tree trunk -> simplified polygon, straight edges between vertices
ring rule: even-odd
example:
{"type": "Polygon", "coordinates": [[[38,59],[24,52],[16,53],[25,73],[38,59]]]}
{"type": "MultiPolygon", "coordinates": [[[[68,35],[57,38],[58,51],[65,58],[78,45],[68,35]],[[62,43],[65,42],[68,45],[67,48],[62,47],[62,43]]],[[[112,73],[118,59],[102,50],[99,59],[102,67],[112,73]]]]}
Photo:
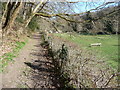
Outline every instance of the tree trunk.
{"type": "Polygon", "coordinates": [[[26,7],[25,9],[26,5],[26,1],[23,6],[23,20],[27,19],[26,18],[26,7]]]}
{"type": "Polygon", "coordinates": [[[1,26],[4,22],[3,23],[4,20],[6,12],[7,14],[7,9],[9,2],[9,0],[8,1],[6,4],[5,9],[3,12],[3,14],[1,20],[1,26]]]}
{"type": "Polygon", "coordinates": [[[0,30],[1,34],[0,37],[2,40],[2,45],[3,43],[3,34],[4,32],[2,28],[4,27],[2,26],[4,22],[5,14],[7,13],[7,9],[9,2],[9,0],[8,1],[6,4],[4,12],[3,10],[3,15],[2,16],[0,26],[1,24],[0,28],[1,26],[0,30]]]}
{"type": "Polygon", "coordinates": [[[12,5],[9,1],[6,7],[7,10],[6,9],[5,12],[6,14],[6,10],[7,12],[7,14],[5,22],[3,28],[2,26],[3,30],[7,25],[10,19],[10,18],[12,11],[13,8],[15,4],[15,2],[12,3],[12,5]]]}
{"type": "Polygon", "coordinates": [[[35,15],[36,14],[34,14],[30,16],[26,22],[25,27],[27,27],[31,20],[35,15]]]}
{"type": "Polygon", "coordinates": [[[11,16],[9,21],[6,27],[6,31],[7,30],[9,29],[10,31],[12,26],[13,26],[15,19],[16,19],[19,12],[21,5],[22,7],[22,2],[18,2],[13,12],[12,16],[11,16]]]}
{"type": "Polygon", "coordinates": [[[35,14],[39,8],[41,4],[42,4],[44,0],[42,0],[35,8],[31,14],[31,15],[28,19],[25,24],[25,27],[27,27],[31,20],[35,15],[35,14]]]}

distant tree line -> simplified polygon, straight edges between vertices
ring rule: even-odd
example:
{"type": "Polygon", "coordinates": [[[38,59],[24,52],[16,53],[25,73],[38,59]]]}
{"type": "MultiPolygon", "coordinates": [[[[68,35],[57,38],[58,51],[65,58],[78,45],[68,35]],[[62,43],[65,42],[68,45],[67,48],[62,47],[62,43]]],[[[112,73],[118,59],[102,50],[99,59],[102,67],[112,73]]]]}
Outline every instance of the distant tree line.
{"type": "Polygon", "coordinates": [[[78,31],[79,33],[88,34],[120,34],[120,31],[118,29],[119,20],[119,16],[120,8],[117,6],[113,6],[111,7],[105,8],[99,11],[93,12],[89,12],[89,11],[81,17],[75,17],[77,18],[81,18],[81,19],[86,21],[86,22],[81,24],[81,25],[78,23],[76,23],[76,30],[73,28],[74,31],[78,31]],[[79,30],[80,26],[81,28],[83,29],[79,30]]]}

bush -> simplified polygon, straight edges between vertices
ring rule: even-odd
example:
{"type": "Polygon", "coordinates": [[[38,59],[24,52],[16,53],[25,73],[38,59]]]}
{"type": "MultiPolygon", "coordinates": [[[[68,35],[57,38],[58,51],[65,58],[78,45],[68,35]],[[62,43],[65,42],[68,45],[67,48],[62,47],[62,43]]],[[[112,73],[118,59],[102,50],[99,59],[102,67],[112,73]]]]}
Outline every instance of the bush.
{"type": "Polygon", "coordinates": [[[54,55],[54,61],[55,71],[61,74],[57,74],[56,76],[60,76],[59,78],[60,82],[64,88],[68,87],[67,88],[72,86],[72,88],[98,88],[103,87],[101,88],[108,87],[115,87],[116,79],[118,77],[114,77],[114,78],[110,80],[110,77],[115,75],[112,73],[116,73],[117,71],[113,69],[109,66],[107,64],[105,61],[104,57],[98,56],[95,55],[95,53],[88,50],[83,49],[76,45],[72,44],[68,41],[63,41],[62,37],[61,39],[60,37],[58,41],[58,38],[54,36],[52,38],[52,45],[51,43],[52,51],[57,53],[52,54],[54,55]],[[66,59],[67,56],[67,61],[63,59],[66,59]],[[61,44],[62,45],[62,49],[61,46],[61,44]],[[63,60],[65,61],[63,63],[63,60]],[[65,47],[63,47],[64,46],[65,44],[65,47]],[[68,48],[65,48],[66,47],[68,48]]]}
{"type": "Polygon", "coordinates": [[[39,26],[37,21],[37,17],[34,17],[31,21],[28,26],[32,31],[36,31],[34,30],[39,29],[39,26]]]}

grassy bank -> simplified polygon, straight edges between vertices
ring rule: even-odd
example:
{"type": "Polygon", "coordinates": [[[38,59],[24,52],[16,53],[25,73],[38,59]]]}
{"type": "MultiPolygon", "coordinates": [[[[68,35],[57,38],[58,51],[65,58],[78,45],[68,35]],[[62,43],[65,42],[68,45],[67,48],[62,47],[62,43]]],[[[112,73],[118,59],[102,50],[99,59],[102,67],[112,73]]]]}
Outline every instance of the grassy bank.
{"type": "Polygon", "coordinates": [[[13,48],[12,52],[9,52],[0,57],[1,58],[0,63],[1,68],[0,66],[0,72],[3,72],[4,69],[9,63],[10,62],[14,61],[13,58],[17,57],[19,51],[24,47],[28,40],[27,39],[23,41],[18,41],[15,43],[15,47],[13,48]]]}
{"type": "Polygon", "coordinates": [[[66,39],[79,45],[81,48],[92,51],[93,53],[94,51],[96,55],[100,55],[100,56],[105,58],[106,62],[108,62],[108,64],[114,68],[117,68],[118,66],[118,45],[119,47],[118,42],[118,36],[114,35],[98,35],[94,36],[90,35],[80,35],[74,34],[76,35],[70,35],[66,33],[62,34],[55,34],[53,35],[59,36],[66,39]],[[90,47],[90,43],[91,44],[93,43],[102,43],[102,45],[100,46],[96,46],[90,47]]]}

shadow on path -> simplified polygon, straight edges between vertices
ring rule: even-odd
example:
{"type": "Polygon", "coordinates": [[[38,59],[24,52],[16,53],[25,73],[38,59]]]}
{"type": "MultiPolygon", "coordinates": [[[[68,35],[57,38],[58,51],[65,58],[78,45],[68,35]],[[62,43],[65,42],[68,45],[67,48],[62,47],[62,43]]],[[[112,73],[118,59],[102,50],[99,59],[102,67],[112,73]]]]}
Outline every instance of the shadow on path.
{"type": "Polygon", "coordinates": [[[34,84],[34,88],[58,88],[59,86],[58,82],[55,78],[54,67],[54,66],[51,59],[48,59],[46,53],[46,49],[42,48],[40,44],[40,34],[36,35],[33,35],[33,37],[31,37],[39,42],[33,46],[36,48],[32,49],[32,50],[30,54],[32,56],[32,60],[29,61],[31,62],[25,62],[23,63],[32,69],[31,71],[30,78],[32,81],[33,79],[34,84]]]}

